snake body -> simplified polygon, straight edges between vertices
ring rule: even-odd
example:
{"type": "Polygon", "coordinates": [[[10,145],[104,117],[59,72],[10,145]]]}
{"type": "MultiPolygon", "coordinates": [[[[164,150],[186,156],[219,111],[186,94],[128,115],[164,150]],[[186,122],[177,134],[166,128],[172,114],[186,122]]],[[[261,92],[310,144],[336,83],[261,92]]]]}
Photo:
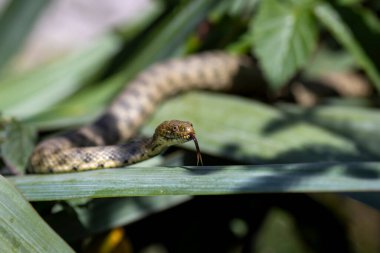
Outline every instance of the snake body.
{"type": "Polygon", "coordinates": [[[103,168],[119,167],[141,161],[158,154],[169,146],[195,139],[195,132],[190,122],[180,121],[168,121],[158,126],[153,137],[132,140],[123,145],[113,145],[131,139],[145,120],[149,117],[160,102],[170,96],[183,91],[194,89],[227,90],[238,84],[245,83],[244,78],[239,77],[251,64],[250,60],[246,57],[232,55],[222,52],[208,52],[155,64],[138,75],[121,93],[112,103],[108,109],[93,123],[75,130],[42,141],[34,150],[29,162],[28,171],[32,173],[49,173],[78,171],[103,168]]]}

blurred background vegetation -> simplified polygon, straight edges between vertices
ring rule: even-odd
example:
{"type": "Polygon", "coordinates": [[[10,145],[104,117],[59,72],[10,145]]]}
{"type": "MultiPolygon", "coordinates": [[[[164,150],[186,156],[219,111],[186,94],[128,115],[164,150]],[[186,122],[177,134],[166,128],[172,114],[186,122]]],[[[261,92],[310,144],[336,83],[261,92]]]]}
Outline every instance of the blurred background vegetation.
{"type": "Polygon", "coordinates": [[[226,0],[138,1],[87,1],[9,0],[0,2],[0,135],[1,165],[0,186],[0,252],[178,252],[329,252],[380,253],[380,195],[380,150],[379,115],[380,63],[380,2],[376,0],[226,0]],[[157,123],[167,118],[180,118],[193,121],[197,129],[205,164],[220,166],[213,170],[183,172],[183,165],[194,165],[195,156],[192,145],[172,148],[164,154],[132,169],[45,176],[24,175],[25,166],[36,141],[49,135],[90,122],[101,113],[114,96],[140,71],[152,64],[166,59],[215,49],[253,57],[260,75],[256,82],[247,84],[250,91],[243,94],[220,94],[198,91],[180,95],[165,102],[143,128],[142,133],[150,135],[157,123]],[[136,179],[136,187],[120,185],[121,176],[136,179]],[[140,172],[148,182],[149,191],[140,184],[140,172]],[[167,171],[156,166],[175,166],[167,171]],[[167,176],[160,178],[161,169],[167,176]]]}

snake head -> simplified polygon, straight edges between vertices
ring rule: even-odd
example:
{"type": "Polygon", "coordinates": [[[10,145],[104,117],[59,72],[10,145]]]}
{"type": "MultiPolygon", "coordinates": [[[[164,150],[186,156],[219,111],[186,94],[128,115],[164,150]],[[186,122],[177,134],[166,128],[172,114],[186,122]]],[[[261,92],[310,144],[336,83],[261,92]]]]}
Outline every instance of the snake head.
{"type": "Polygon", "coordinates": [[[192,123],[191,123],[187,121],[173,120],[168,120],[170,121],[165,121],[162,123],[156,128],[154,136],[156,140],[163,144],[168,144],[168,146],[178,144],[184,143],[193,139],[193,136],[195,136],[195,132],[192,123]]]}
{"type": "Polygon", "coordinates": [[[181,144],[190,141],[194,141],[196,147],[197,155],[197,166],[199,162],[203,165],[202,159],[199,147],[198,142],[195,135],[195,131],[191,122],[186,121],[174,120],[169,120],[162,123],[156,128],[153,140],[155,142],[168,147],[172,145],[181,144]]]}

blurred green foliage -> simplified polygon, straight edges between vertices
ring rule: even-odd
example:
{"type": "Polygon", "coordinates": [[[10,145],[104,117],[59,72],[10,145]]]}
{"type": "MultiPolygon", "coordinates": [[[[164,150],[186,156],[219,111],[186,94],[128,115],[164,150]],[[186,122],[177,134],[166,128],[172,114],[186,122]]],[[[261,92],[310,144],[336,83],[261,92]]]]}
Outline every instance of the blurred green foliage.
{"type": "Polygon", "coordinates": [[[31,252],[51,252],[50,246],[61,252],[71,252],[69,245],[79,252],[364,252],[380,252],[378,212],[348,198],[335,195],[302,194],[308,192],[328,192],[341,191],[379,210],[380,173],[378,144],[380,115],[377,108],[380,83],[380,57],[378,43],[380,39],[379,3],[375,0],[234,0],[157,1],[136,21],[109,31],[85,48],[23,73],[16,73],[13,68],[14,61],[36,22],[50,1],[8,1],[0,16],[0,145],[2,174],[13,177],[0,177],[0,252],[21,252],[26,249],[31,252]],[[251,84],[255,95],[236,96],[196,92],[179,96],[165,103],[142,129],[142,133],[151,134],[156,124],[164,119],[175,117],[190,120],[196,125],[206,165],[220,165],[212,169],[186,169],[185,165],[194,164],[193,146],[185,144],[185,149],[173,148],[164,155],[130,169],[80,173],[76,175],[22,175],[37,134],[42,137],[56,131],[88,123],[101,113],[112,99],[136,74],[155,62],[208,50],[223,50],[236,54],[249,54],[254,58],[265,81],[251,84]],[[368,84],[369,93],[355,100],[342,94],[317,100],[321,105],[305,108],[294,102],[293,89],[296,83],[324,83],[327,75],[346,72],[354,73],[368,84]],[[185,194],[204,195],[215,194],[220,196],[189,197],[185,194]],[[272,193],[296,192],[301,194],[259,194],[257,192],[272,193]],[[44,220],[57,232],[59,237],[45,224],[44,220]],[[24,199],[35,201],[32,208],[24,199]],[[138,185],[128,184],[129,176],[138,185]],[[364,217],[369,220],[359,226],[364,217]],[[229,166],[239,163],[246,166],[229,166]],[[252,96],[262,102],[252,101],[252,96]]]}

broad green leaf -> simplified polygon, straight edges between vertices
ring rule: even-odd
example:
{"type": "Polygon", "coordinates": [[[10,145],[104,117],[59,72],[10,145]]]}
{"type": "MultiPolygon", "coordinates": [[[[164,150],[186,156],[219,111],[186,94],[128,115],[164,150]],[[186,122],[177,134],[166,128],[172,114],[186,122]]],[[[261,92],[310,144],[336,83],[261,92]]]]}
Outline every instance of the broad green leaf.
{"type": "Polygon", "coordinates": [[[257,165],[191,167],[187,166],[175,167],[137,167],[122,169],[113,169],[90,171],[86,172],[49,175],[34,175],[14,177],[8,177],[29,201],[39,201],[82,198],[96,198],[130,196],[183,195],[202,195],[283,192],[344,192],[367,191],[380,191],[380,163],[372,162],[362,162],[360,163],[312,163],[257,165]]]}
{"type": "Polygon", "coordinates": [[[34,129],[29,126],[15,120],[11,120],[5,123],[3,131],[4,141],[0,145],[0,153],[2,158],[6,163],[7,165],[21,174],[23,173],[27,163],[29,157],[33,149],[36,136],[34,129]]]}
{"type": "Polygon", "coordinates": [[[1,70],[7,63],[15,53],[17,53],[20,48],[23,44],[27,36],[32,29],[34,25],[41,13],[50,1],[44,0],[25,1],[19,0],[12,0],[14,1],[9,1],[9,3],[5,10],[1,13],[0,20],[0,73],[1,75],[1,70]]]}
{"type": "Polygon", "coordinates": [[[346,137],[351,139],[359,149],[377,158],[380,157],[380,152],[379,148],[380,138],[378,127],[380,124],[380,112],[374,109],[340,106],[320,106],[309,109],[304,109],[297,107],[288,105],[280,107],[286,112],[293,116],[291,121],[307,121],[319,126],[337,135],[346,137]]]}
{"type": "Polygon", "coordinates": [[[74,252],[36,213],[32,207],[21,195],[8,180],[0,175],[0,252],[34,252],[38,253],[43,252],[74,252]]]}
{"type": "MultiPolygon", "coordinates": [[[[164,120],[173,119],[189,120],[193,123],[198,137],[201,149],[204,153],[226,158],[245,163],[281,163],[304,162],[361,160],[370,159],[367,153],[362,153],[350,139],[335,134],[304,121],[297,121],[269,106],[253,101],[229,95],[205,92],[192,92],[169,100],[160,108],[149,123],[142,131],[147,135],[151,135],[158,124],[164,120]]],[[[193,149],[194,145],[188,142],[185,146],[193,149]]]]}
{"type": "Polygon", "coordinates": [[[350,27],[344,22],[339,14],[329,3],[325,2],[320,2],[316,7],[314,11],[320,22],[335,36],[336,40],[340,42],[352,55],[355,59],[358,65],[366,72],[373,83],[380,90],[380,75],[379,71],[370,56],[367,51],[368,49],[362,47],[359,42],[355,37],[355,35],[350,27]]]}
{"type": "Polygon", "coordinates": [[[316,45],[317,29],[316,23],[312,14],[312,4],[308,1],[288,1],[268,0],[261,2],[257,15],[251,22],[251,29],[253,29],[253,50],[259,61],[265,75],[270,82],[273,88],[278,88],[285,84],[297,71],[306,64],[316,45]]]}

